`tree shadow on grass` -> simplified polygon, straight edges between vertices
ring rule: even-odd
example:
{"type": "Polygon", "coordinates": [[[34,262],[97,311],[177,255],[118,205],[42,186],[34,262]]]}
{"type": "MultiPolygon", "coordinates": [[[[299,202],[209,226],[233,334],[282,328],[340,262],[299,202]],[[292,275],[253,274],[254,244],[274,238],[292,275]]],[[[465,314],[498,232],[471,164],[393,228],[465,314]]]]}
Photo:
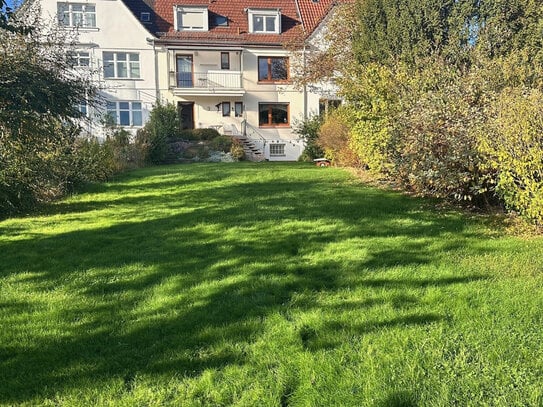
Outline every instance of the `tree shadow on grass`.
{"type": "MultiPolygon", "coordinates": [[[[297,293],[310,291],[332,294],[346,288],[378,288],[375,301],[357,304],[360,309],[391,301],[404,310],[416,299],[389,299],[379,294],[384,289],[469,284],[485,277],[477,275],[427,278],[374,278],[371,271],[404,265],[430,264],[438,249],[454,250],[467,245],[472,237],[459,217],[441,217],[421,212],[418,202],[396,194],[380,194],[359,188],[348,191],[349,199],[337,199],[337,189],[329,185],[279,180],[271,184],[250,181],[225,187],[212,186],[190,194],[181,191],[164,196],[122,197],[114,203],[134,213],[156,210],[156,218],[142,221],[137,218],[101,228],[68,232],[0,243],[4,261],[0,276],[16,278],[20,272],[25,272],[25,281],[39,291],[67,290],[74,300],[53,313],[44,306],[6,301],[2,303],[14,318],[39,317],[35,323],[43,328],[28,342],[14,342],[0,346],[0,402],[9,404],[27,401],[36,396],[49,397],[68,388],[84,386],[114,377],[124,378],[129,390],[131,378],[140,373],[191,376],[200,374],[203,370],[245,363],[244,351],[262,332],[264,318],[273,313],[283,313],[297,293]],[[366,252],[344,263],[340,256],[307,262],[309,254],[323,252],[332,244],[353,241],[360,241],[366,252]],[[427,245],[423,240],[434,240],[451,231],[457,233],[456,242],[447,237],[442,244],[427,245]],[[402,237],[383,249],[371,239],[386,239],[402,237]],[[59,326],[50,331],[43,318],[55,318],[59,326]],[[189,208],[183,213],[171,214],[172,207],[189,208]],[[317,219],[321,229],[316,233],[309,227],[317,219]]],[[[438,322],[443,317],[428,311],[357,326],[347,326],[332,322],[323,328],[330,331],[341,329],[360,335],[399,326],[420,326],[438,322]]],[[[105,201],[92,206],[65,206],[60,210],[74,213],[102,207],[105,201]]],[[[305,310],[321,307],[313,299],[293,306],[305,310]]],[[[304,334],[304,346],[319,351],[309,331],[304,334]]],[[[24,328],[12,328],[12,336],[25,335],[24,328]]],[[[195,185],[213,178],[200,177],[194,180],[195,185]]],[[[215,179],[228,176],[228,172],[214,175],[215,179]]]]}

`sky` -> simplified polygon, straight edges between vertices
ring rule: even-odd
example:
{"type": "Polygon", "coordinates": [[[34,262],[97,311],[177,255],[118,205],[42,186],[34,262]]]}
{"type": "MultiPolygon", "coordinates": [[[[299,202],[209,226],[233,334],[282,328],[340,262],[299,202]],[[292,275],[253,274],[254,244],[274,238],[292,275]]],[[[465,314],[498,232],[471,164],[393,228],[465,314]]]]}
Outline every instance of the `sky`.
{"type": "Polygon", "coordinates": [[[15,2],[14,0],[7,0],[7,6],[11,8],[13,8],[13,6],[15,2]]]}

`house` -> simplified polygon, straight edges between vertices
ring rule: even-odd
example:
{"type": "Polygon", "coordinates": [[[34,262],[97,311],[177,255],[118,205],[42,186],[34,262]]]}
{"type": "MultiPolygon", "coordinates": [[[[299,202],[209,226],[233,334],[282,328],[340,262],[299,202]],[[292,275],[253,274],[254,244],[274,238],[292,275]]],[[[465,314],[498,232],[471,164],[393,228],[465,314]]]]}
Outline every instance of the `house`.
{"type": "Polygon", "coordinates": [[[278,161],[296,160],[303,151],[304,143],[293,130],[295,124],[312,114],[317,114],[323,101],[321,95],[305,86],[297,86],[293,80],[293,66],[304,61],[304,56],[313,47],[306,40],[320,30],[324,19],[334,5],[333,0],[79,0],[71,1],[41,0],[44,18],[55,18],[63,29],[76,30],[79,35],[76,50],[71,52],[77,69],[91,69],[101,89],[102,108],[92,109],[82,102],[81,110],[91,118],[87,131],[98,136],[103,135],[102,117],[108,114],[116,123],[134,134],[146,121],[157,99],[172,102],[177,105],[183,128],[214,128],[223,134],[240,138],[251,158],[278,161]]]}
{"type": "Polygon", "coordinates": [[[45,20],[55,19],[61,29],[77,33],[77,43],[68,51],[73,61],[74,69],[89,71],[100,90],[98,107],[90,106],[86,101],[82,101],[79,107],[83,114],[91,119],[82,123],[86,132],[99,138],[104,138],[104,128],[103,123],[107,115],[117,124],[133,134],[147,121],[150,111],[157,100],[155,53],[153,49],[154,22],[150,19],[154,11],[143,2],[139,3],[140,14],[136,15],[126,4],[119,0],[66,1],[50,0],[41,0],[42,15],[45,20]]]}
{"type": "Polygon", "coordinates": [[[161,97],[178,105],[183,128],[217,128],[221,133],[239,137],[249,143],[254,154],[271,161],[283,161],[296,160],[303,151],[304,143],[292,129],[295,124],[312,114],[318,113],[320,96],[294,84],[291,77],[293,58],[303,59],[304,47],[292,48],[288,44],[302,43],[317,28],[332,6],[332,0],[154,0],[157,30],[154,44],[157,50],[158,68],[158,86],[161,97]]]}

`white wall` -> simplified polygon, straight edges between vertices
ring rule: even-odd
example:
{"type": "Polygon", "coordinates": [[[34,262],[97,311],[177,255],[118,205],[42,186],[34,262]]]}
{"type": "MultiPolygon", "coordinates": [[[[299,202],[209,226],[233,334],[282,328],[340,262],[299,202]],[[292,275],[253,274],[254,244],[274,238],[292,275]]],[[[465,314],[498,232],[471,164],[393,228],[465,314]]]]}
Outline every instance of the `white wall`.
{"type": "Polygon", "coordinates": [[[242,79],[243,92],[238,92],[231,95],[224,94],[186,94],[193,91],[180,91],[171,87],[170,72],[175,72],[175,54],[184,55],[192,55],[194,63],[194,72],[203,72],[220,69],[220,49],[209,50],[203,49],[181,49],[169,50],[162,47],[158,56],[159,68],[160,93],[162,98],[176,104],[183,101],[194,102],[194,115],[195,127],[222,126],[228,130],[232,124],[240,131],[243,118],[266,140],[264,150],[266,158],[272,161],[290,161],[297,160],[304,148],[303,144],[299,137],[293,130],[293,126],[307,114],[318,113],[319,101],[319,95],[313,94],[304,94],[303,89],[297,89],[293,84],[268,84],[258,83],[258,56],[285,56],[289,55],[288,51],[275,48],[254,48],[245,49],[239,53],[231,50],[230,62],[232,70],[242,69],[242,79]],[[289,126],[259,127],[259,103],[289,103],[289,126]],[[234,117],[234,111],[227,117],[223,117],[221,108],[217,111],[217,105],[225,101],[230,102],[232,110],[236,101],[243,101],[244,109],[243,117],[234,117]],[[285,156],[270,156],[269,144],[285,144],[285,156]]]}
{"type": "MultiPolygon", "coordinates": [[[[155,61],[153,45],[146,40],[152,36],[124,4],[119,0],[96,0],[92,1],[76,0],[75,3],[91,4],[96,6],[96,28],[78,28],[77,49],[90,52],[92,60],[91,68],[95,73],[94,77],[101,90],[100,94],[101,98],[112,101],[142,101],[143,123],[147,120],[151,109],[156,100],[155,69],[155,61]],[[131,52],[139,54],[140,68],[140,79],[103,79],[103,51],[131,52]]],[[[57,0],[41,0],[42,14],[46,20],[57,19],[57,0]]],[[[103,135],[99,126],[88,126],[93,134],[99,137],[103,135]]],[[[140,126],[126,128],[134,134],[140,126]]],[[[104,113],[96,110],[91,114],[96,117],[104,113]]],[[[72,28],[64,28],[68,30],[75,30],[72,28]]]]}

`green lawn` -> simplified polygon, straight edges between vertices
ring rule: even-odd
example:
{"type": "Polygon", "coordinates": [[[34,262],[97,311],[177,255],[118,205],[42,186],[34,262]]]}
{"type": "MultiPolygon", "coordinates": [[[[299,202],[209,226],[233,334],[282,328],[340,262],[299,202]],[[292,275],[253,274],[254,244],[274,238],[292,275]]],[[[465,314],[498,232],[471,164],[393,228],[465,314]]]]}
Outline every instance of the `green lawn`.
{"type": "Polygon", "coordinates": [[[0,405],[101,406],[226,406],[543,406],[543,239],[506,236],[488,219],[432,210],[432,202],[364,186],[343,170],[300,164],[241,163],[169,166],[136,171],[51,206],[41,215],[0,221],[0,405]]]}

